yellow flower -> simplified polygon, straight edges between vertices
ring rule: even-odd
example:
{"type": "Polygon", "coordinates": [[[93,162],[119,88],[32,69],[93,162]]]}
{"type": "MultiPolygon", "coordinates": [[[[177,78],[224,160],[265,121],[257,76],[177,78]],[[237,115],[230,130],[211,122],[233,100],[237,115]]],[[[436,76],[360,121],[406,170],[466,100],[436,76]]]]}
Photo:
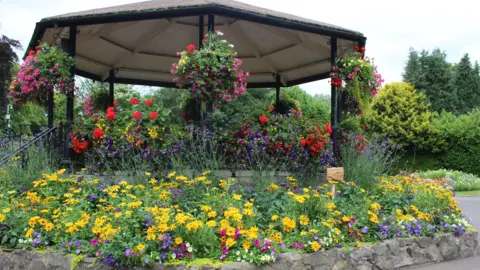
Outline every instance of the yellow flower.
{"type": "Polygon", "coordinates": [[[5,221],[6,217],[4,214],[0,214],[0,223],[5,221]]]}
{"type": "Polygon", "coordinates": [[[238,194],[233,194],[233,196],[232,196],[234,200],[238,200],[236,201],[241,200],[242,196],[238,194]]]}
{"type": "Polygon", "coordinates": [[[203,227],[203,223],[199,220],[196,220],[186,224],[185,228],[189,231],[194,231],[202,227],[203,227]]]}
{"type": "Polygon", "coordinates": [[[171,178],[176,175],[176,172],[174,171],[170,173],[167,175],[167,178],[171,178]]]}
{"type": "Polygon", "coordinates": [[[207,221],[206,224],[208,227],[216,227],[217,225],[216,221],[214,220],[209,220],[211,221],[207,221]]]}
{"type": "Polygon", "coordinates": [[[5,208],[5,210],[4,208],[2,212],[5,213],[9,213],[11,209],[9,208],[5,208]]]}
{"type": "Polygon", "coordinates": [[[145,249],[145,246],[143,244],[139,244],[134,248],[137,250],[141,252],[145,249]]]}
{"type": "Polygon", "coordinates": [[[315,241],[311,243],[312,250],[316,252],[320,250],[321,246],[317,241],[315,241]]]}
{"type": "Polygon", "coordinates": [[[279,216],[277,215],[273,215],[271,218],[272,221],[277,221],[279,218],[279,216]]]}
{"type": "Polygon", "coordinates": [[[201,211],[205,212],[209,212],[213,210],[212,209],[210,206],[205,206],[205,205],[201,207],[201,211]]]}
{"type": "Polygon", "coordinates": [[[336,209],[336,207],[335,203],[331,202],[329,202],[325,204],[325,208],[329,210],[330,211],[334,209],[335,207],[336,209]]]}
{"type": "Polygon", "coordinates": [[[303,215],[301,215],[299,221],[300,219],[300,224],[306,226],[310,220],[309,219],[307,216],[303,215]]]}
{"type": "Polygon", "coordinates": [[[215,218],[217,215],[216,211],[211,211],[209,212],[208,212],[207,216],[210,218],[215,218]]]}
{"type": "Polygon", "coordinates": [[[54,227],[54,224],[52,223],[49,223],[45,224],[44,228],[47,232],[51,231],[54,227]]]}
{"type": "Polygon", "coordinates": [[[344,222],[349,222],[350,220],[350,218],[346,216],[343,216],[341,220],[344,222]]]}
{"type": "Polygon", "coordinates": [[[306,236],[308,233],[305,231],[303,231],[299,234],[302,236],[306,236]]]}
{"type": "Polygon", "coordinates": [[[149,172],[145,172],[146,177],[147,176],[151,176],[151,173],[149,172]]]}
{"type": "Polygon", "coordinates": [[[249,241],[245,241],[242,245],[243,248],[247,250],[249,250],[251,246],[251,242],[249,241]]]}
{"type": "Polygon", "coordinates": [[[283,230],[287,232],[291,232],[295,229],[296,225],[295,221],[288,217],[286,217],[282,219],[282,223],[284,227],[283,226],[283,230]]]}
{"type": "Polygon", "coordinates": [[[177,237],[176,239],[175,237],[175,244],[178,245],[182,244],[183,243],[183,239],[181,237],[177,237]]]}
{"type": "Polygon", "coordinates": [[[249,202],[247,202],[243,205],[247,208],[249,208],[253,207],[253,203],[249,202]]]}
{"type": "Polygon", "coordinates": [[[65,173],[66,169],[61,169],[58,171],[57,172],[56,174],[58,175],[61,175],[65,173]]]}
{"type": "Polygon", "coordinates": [[[228,238],[226,241],[225,245],[229,248],[233,246],[234,244],[235,246],[236,241],[232,238],[228,238]]]}
{"type": "Polygon", "coordinates": [[[368,211],[368,213],[370,217],[370,221],[375,224],[378,224],[379,223],[378,218],[378,216],[374,213],[370,211],[368,211]]]}
{"type": "Polygon", "coordinates": [[[31,228],[26,232],[25,237],[26,238],[31,238],[34,232],[34,230],[35,229],[31,228]]]}
{"type": "Polygon", "coordinates": [[[122,216],[122,212],[115,212],[114,217],[116,217],[117,218],[122,216]]]}

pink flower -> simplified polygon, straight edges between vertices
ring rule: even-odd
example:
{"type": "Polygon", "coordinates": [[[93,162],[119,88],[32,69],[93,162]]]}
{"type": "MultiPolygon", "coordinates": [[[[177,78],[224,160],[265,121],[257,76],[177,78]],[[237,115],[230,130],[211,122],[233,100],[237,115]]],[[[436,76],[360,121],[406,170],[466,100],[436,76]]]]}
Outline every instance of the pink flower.
{"type": "Polygon", "coordinates": [[[97,246],[98,245],[98,241],[94,239],[91,240],[91,245],[93,246],[97,246]]]}

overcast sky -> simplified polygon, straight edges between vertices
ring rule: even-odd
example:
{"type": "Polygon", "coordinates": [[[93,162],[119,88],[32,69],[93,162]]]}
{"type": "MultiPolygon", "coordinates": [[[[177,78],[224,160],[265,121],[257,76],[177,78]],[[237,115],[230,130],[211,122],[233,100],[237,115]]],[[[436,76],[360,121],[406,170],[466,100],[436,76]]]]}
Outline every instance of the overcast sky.
{"type": "MultiPolygon", "coordinates": [[[[374,57],[380,71],[388,83],[401,80],[401,75],[410,47],[417,49],[431,49],[438,47],[447,52],[449,62],[457,62],[465,53],[469,53],[473,61],[480,60],[480,19],[479,12],[480,4],[473,0],[458,0],[454,1],[436,0],[410,0],[396,1],[374,0],[344,0],[340,1],[308,0],[281,1],[276,0],[240,0],[243,2],[345,27],[362,32],[367,38],[367,53],[370,57],[374,57]]],[[[27,47],[36,23],[45,17],[72,12],[135,2],[140,2],[133,0],[0,0],[0,34],[5,34],[11,38],[20,40],[23,46],[27,47]]],[[[329,83],[326,81],[312,83],[301,86],[311,94],[329,94],[329,83]]]]}

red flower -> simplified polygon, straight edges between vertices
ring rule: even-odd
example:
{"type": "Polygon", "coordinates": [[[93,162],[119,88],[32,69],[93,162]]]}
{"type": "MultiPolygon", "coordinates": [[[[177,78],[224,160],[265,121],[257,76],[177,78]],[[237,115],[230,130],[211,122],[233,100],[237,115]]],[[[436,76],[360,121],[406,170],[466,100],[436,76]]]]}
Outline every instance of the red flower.
{"type": "Polygon", "coordinates": [[[366,125],[362,125],[362,129],[365,130],[366,130],[366,125]]]}
{"type": "Polygon", "coordinates": [[[359,46],[355,46],[352,48],[356,51],[359,51],[360,50],[359,46]]]}
{"type": "Polygon", "coordinates": [[[269,113],[270,112],[273,112],[275,109],[276,108],[272,105],[271,104],[268,108],[269,113]]]}
{"type": "Polygon", "coordinates": [[[195,45],[191,44],[187,47],[188,52],[191,53],[194,51],[195,51],[196,48],[195,45]]]}
{"type": "Polygon", "coordinates": [[[139,102],[137,98],[134,97],[130,99],[130,103],[135,105],[139,104],[139,102]]]}
{"type": "Polygon", "coordinates": [[[133,119],[137,120],[141,119],[141,115],[142,116],[141,112],[136,111],[136,113],[135,111],[132,115],[133,119]]]}
{"type": "Polygon", "coordinates": [[[262,133],[263,136],[267,136],[268,135],[268,131],[266,128],[262,133]]]}
{"type": "Polygon", "coordinates": [[[259,117],[259,120],[261,125],[265,125],[268,121],[268,118],[265,116],[263,115],[259,117]]]}
{"type": "Polygon", "coordinates": [[[98,128],[94,130],[93,135],[94,139],[99,139],[103,137],[104,133],[105,132],[101,129],[98,129],[98,128]]]}
{"type": "Polygon", "coordinates": [[[325,131],[330,134],[332,134],[333,130],[332,129],[331,124],[326,124],[325,131]]]}
{"type": "Polygon", "coordinates": [[[144,103],[145,106],[152,106],[153,102],[150,98],[148,101],[147,99],[144,103]]]}
{"type": "Polygon", "coordinates": [[[75,152],[79,154],[83,153],[87,150],[90,145],[90,142],[88,141],[80,141],[77,137],[73,137],[72,140],[72,148],[74,151],[75,152]]]}
{"type": "Polygon", "coordinates": [[[116,99],[113,103],[114,106],[118,106],[119,105],[119,101],[117,100],[116,99]]]}
{"type": "Polygon", "coordinates": [[[304,139],[302,139],[300,143],[302,147],[305,147],[308,143],[308,141],[304,139]]]}
{"type": "Polygon", "coordinates": [[[361,47],[360,51],[361,50],[363,52],[367,51],[366,50],[366,48],[365,47],[361,47]]]}
{"type": "Polygon", "coordinates": [[[360,135],[358,137],[357,135],[357,140],[360,141],[364,141],[364,137],[360,135]]]}
{"type": "Polygon", "coordinates": [[[188,122],[188,114],[186,112],[182,112],[182,118],[184,122],[188,122]]]}
{"type": "Polygon", "coordinates": [[[151,112],[149,116],[151,120],[153,120],[157,118],[158,116],[158,112],[151,112]]]}
{"type": "Polygon", "coordinates": [[[114,110],[114,107],[108,107],[107,109],[106,118],[107,120],[111,120],[112,121],[116,119],[116,114],[114,110]]]}
{"type": "Polygon", "coordinates": [[[35,55],[35,51],[34,50],[30,50],[28,55],[30,56],[34,56],[35,55]]]}

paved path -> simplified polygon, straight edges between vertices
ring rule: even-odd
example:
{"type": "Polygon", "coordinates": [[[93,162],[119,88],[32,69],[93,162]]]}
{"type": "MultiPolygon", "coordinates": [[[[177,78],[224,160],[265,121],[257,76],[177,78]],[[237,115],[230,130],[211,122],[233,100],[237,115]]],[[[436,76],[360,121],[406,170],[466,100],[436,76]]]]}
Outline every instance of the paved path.
{"type": "MultiPolygon", "coordinates": [[[[431,265],[423,267],[415,268],[413,269],[426,270],[480,270],[480,256],[473,257],[454,261],[431,265]]],[[[480,230],[480,197],[457,197],[461,207],[464,211],[465,215],[470,218],[472,225],[478,230],[480,230]]]]}

